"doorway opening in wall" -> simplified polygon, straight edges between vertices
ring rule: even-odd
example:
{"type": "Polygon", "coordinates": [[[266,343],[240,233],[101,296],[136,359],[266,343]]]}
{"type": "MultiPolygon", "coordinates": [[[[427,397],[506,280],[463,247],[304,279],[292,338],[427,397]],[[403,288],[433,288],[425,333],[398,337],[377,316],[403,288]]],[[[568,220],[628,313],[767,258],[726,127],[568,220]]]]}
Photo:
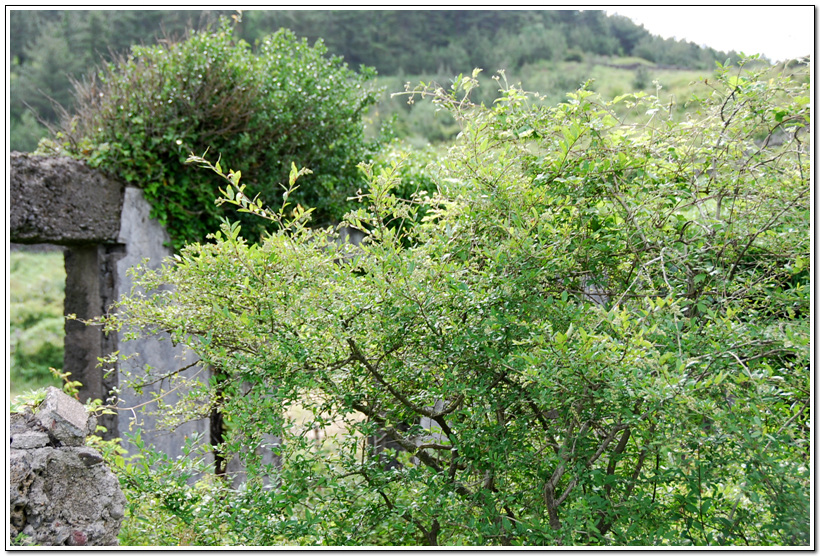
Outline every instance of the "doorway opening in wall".
{"type": "Polygon", "coordinates": [[[64,260],[64,247],[50,244],[35,244],[29,245],[11,244],[8,253],[7,291],[9,298],[7,310],[9,358],[8,363],[8,381],[11,401],[19,394],[30,390],[51,386],[62,387],[61,381],[52,375],[48,368],[62,369],[63,365],[65,332],[64,303],[66,276],[64,260]]]}

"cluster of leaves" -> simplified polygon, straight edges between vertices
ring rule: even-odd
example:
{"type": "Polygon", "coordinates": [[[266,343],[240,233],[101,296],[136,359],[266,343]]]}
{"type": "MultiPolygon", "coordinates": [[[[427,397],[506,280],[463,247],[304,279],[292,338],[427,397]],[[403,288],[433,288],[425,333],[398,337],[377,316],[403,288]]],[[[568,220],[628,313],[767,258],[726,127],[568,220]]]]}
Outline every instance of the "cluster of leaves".
{"type": "Polygon", "coordinates": [[[182,449],[182,457],[173,459],[145,444],[138,432],[128,438],[140,451],[130,457],[121,450],[110,453],[106,460],[118,477],[127,501],[125,516],[119,534],[120,546],[234,545],[242,543],[238,537],[231,534],[225,518],[230,515],[230,509],[235,503],[233,499],[236,495],[220,478],[214,476],[207,467],[210,457],[202,448],[201,438],[195,436],[187,439],[182,449]]]}
{"type": "MultiPolygon", "coordinates": [[[[501,82],[502,97],[491,109],[469,102],[477,75],[460,77],[450,89],[423,87],[415,91],[451,113],[464,130],[434,174],[437,190],[399,198],[400,163],[364,169],[369,185],[344,223],[366,232],[366,241],[354,248],[329,228],[310,228],[305,212],[273,211],[247,196],[236,172],[228,173],[224,202],[274,222],[277,228],[257,244],[243,239],[240,224],[225,222],[209,244],[190,244],[159,270],[140,269],[139,285],[152,295],[126,297],[106,320],[107,329],[148,326],[190,346],[224,377],[199,393],[218,405],[232,426],[221,451],[242,456],[248,475],[242,495],[228,500],[223,521],[239,543],[521,545],[796,545],[809,543],[810,422],[809,361],[809,87],[783,76],[719,66],[711,95],[698,100],[701,112],[678,122],[659,99],[641,93],[606,101],[581,88],[558,106],[544,107],[530,94],[501,82]],[[325,429],[331,420],[343,426],[332,453],[318,449],[309,431],[325,429]],[[278,436],[279,467],[261,465],[266,435],[278,436]],[[620,103],[651,117],[645,124],[625,124],[613,108],[620,103]],[[298,402],[315,416],[306,427],[294,421],[286,411],[298,402]]],[[[291,168],[291,188],[302,172],[291,168]]]]}
{"type": "Polygon", "coordinates": [[[29,390],[18,395],[11,401],[9,412],[11,414],[25,413],[28,409],[35,411],[45,399],[46,395],[46,388],[40,388],[33,390],[29,390]]]}
{"type": "MultiPolygon", "coordinates": [[[[53,141],[44,144],[44,150],[83,158],[93,167],[101,168],[143,189],[156,217],[168,230],[177,249],[187,242],[200,241],[218,225],[220,212],[213,202],[219,184],[212,178],[182,165],[189,151],[219,153],[224,162],[242,163],[246,179],[269,199],[277,199],[293,159],[314,170],[298,194],[298,202],[316,208],[316,219],[326,223],[342,218],[347,198],[361,186],[356,164],[369,155],[361,124],[362,112],[375,101],[375,92],[367,85],[373,73],[365,68],[359,73],[351,71],[339,58],[329,57],[321,41],[311,46],[285,29],[263,39],[254,53],[246,42],[234,39],[232,25],[225,19],[217,31],[193,33],[186,41],[132,49],[131,56],[118,58],[95,78],[77,85],[76,115],[64,121],[53,141]]],[[[249,221],[245,228],[251,236],[260,234],[259,222],[249,221]]]]}

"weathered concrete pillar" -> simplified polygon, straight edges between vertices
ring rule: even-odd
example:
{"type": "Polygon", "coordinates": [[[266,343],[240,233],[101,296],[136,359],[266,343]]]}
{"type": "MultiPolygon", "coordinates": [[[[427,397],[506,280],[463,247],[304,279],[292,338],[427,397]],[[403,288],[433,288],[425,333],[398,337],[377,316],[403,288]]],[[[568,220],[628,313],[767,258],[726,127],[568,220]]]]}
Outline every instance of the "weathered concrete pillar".
{"type": "MultiPolygon", "coordinates": [[[[10,153],[10,184],[9,193],[10,241],[25,244],[46,243],[68,247],[65,253],[66,279],[65,314],[85,319],[101,316],[117,295],[116,259],[122,254],[123,247],[119,242],[120,221],[124,192],[123,185],[79,161],[66,157],[42,157],[19,153],[10,153]]],[[[89,327],[79,321],[67,320],[63,371],[71,372],[71,379],[81,381],[80,400],[107,399],[111,390],[117,387],[117,372],[104,376],[97,359],[117,351],[117,337],[104,334],[99,327],[89,327]]],[[[99,422],[109,430],[103,436],[110,439],[118,435],[117,415],[105,415],[99,422]]]]}

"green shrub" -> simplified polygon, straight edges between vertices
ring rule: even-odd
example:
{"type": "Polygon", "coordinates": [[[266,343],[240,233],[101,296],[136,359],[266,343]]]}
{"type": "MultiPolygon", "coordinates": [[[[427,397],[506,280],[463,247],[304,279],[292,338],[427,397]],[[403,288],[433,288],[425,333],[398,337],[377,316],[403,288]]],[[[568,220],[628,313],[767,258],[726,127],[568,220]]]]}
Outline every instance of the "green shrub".
{"type": "Polygon", "coordinates": [[[434,147],[428,147],[420,149],[414,148],[400,140],[395,140],[385,146],[374,158],[374,168],[377,173],[389,167],[394,164],[398,164],[397,170],[400,177],[400,185],[395,193],[402,198],[409,199],[422,192],[432,193],[436,188],[434,165],[438,161],[439,153],[434,147]]]}
{"type": "Polygon", "coordinates": [[[583,62],[584,57],[583,53],[574,49],[570,49],[566,54],[563,61],[570,62],[575,62],[579,63],[583,62]]]}
{"type": "Polygon", "coordinates": [[[241,538],[230,531],[229,521],[240,497],[222,478],[212,475],[213,464],[208,462],[208,455],[201,449],[205,444],[199,434],[186,438],[181,457],[173,459],[145,444],[138,432],[127,437],[138,447],[138,454],[126,456],[116,443],[110,447],[106,459],[118,478],[127,502],[118,538],[120,546],[215,545],[241,544],[241,538]]]}
{"type": "Polygon", "coordinates": [[[635,71],[635,75],[632,83],[633,87],[637,90],[642,90],[646,88],[650,83],[650,77],[648,69],[646,67],[642,66],[635,71]]]}
{"type": "MultiPolygon", "coordinates": [[[[244,457],[248,478],[240,495],[225,499],[225,511],[208,517],[244,543],[490,545],[809,545],[811,468],[809,228],[810,220],[809,86],[759,72],[720,67],[700,113],[680,120],[669,104],[642,92],[607,101],[582,88],[562,104],[545,108],[517,87],[504,87],[503,99],[487,108],[465,98],[478,81],[464,76],[450,89],[419,87],[462,125],[462,133],[432,174],[438,188],[427,197],[399,198],[401,171],[392,161],[364,167],[369,183],[346,222],[369,233],[361,246],[339,245],[331,230],[304,227],[303,220],[253,208],[234,174],[228,201],[281,225],[261,243],[248,244],[236,223],[225,222],[211,243],[186,245],[170,266],[139,270],[137,283],[152,295],[125,297],[108,319],[109,331],[123,325],[168,332],[228,377],[195,392],[214,401],[232,425],[223,451],[244,457]],[[327,429],[332,421],[342,425],[333,454],[319,449],[308,431],[327,429]],[[653,117],[641,125],[625,124],[613,115],[618,103],[653,117]],[[365,440],[378,433],[406,452],[381,453],[365,440]],[[780,146],[755,143],[760,131],[790,134],[780,146]],[[260,450],[274,449],[282,464],[276,469],[262,465],[260,450]],[[303,423],[286,413],[296,403],[315,417],[303,423]],[[282,439],[276,447],[265,446],[264,433],[282,439]]],[[[176,489],[157,488],[186,519],[189,492],[181,481],[176,489]]]]}
{"type": "MultiPolygon", "coordinates": [[[[244,178],[271,203],[280,196],[291,162],[312,168],[313,174],[305,179],[292,200],[316,208],[315,216],[321,224],[342,218],[347,200],[362,183],[355,164],[370,156],[360,120],[366,108],[375,102],[375,90],[367,85],[375,72],[365,67],[360,74],[349,69],[338,57],[329,57],[321,40],[312,47],[289,31],[281,30],[259,42],[255,52],[243,41],[234,39],[232,26],[225,19],[215,32],[196,32],[183,42],[132,48],[131,54],[107,65],[96,78],[76,85],[76,115],[64,121],[54,140],[42,144],[44,152],[62,152],[81,159],[143,189],[156,217],[169,231],[175,246],[202,239],[218,225],[221,210],[212,202],[219,186],[213,175],[183,165],[188,153],[220,155],[224,167],[241,163],[244,178]]],[[[253,238],[262,232],[258,222],[248,221],[246,228],[253,238]]]]}

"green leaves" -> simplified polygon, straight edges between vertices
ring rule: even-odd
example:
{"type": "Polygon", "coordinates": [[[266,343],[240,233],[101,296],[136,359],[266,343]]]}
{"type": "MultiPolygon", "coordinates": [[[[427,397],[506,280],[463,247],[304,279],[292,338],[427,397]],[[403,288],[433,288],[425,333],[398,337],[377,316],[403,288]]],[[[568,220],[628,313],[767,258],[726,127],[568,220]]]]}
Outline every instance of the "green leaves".
{"type": "MultiPolygon", "coordinates": [[[[311,46],[284,29],[263,40],[258,51],[234,37],[235,28],[227,19],[213,32],[194,32],[183,42],[134,48],[131,56],[119,58],[101,73],[93,85],[77,84],[77,115],[61,129],[55,140],[66,154],[86,159],[130,183],[144,188],[154,216],[165,225],[177,250],[188,242],[203,241],[226,214],[221,204],[213,204],[213,193],[220,185],[217,177],[182,165],[182,151],[217,152],[216,173],[222,175],[228,163],[245,171],[228,178],[234,195],[242,178],[253,184],[260,196],[277,206],[282,199],[314,209],[320,225],[340,220],[347,210],[346,199],[362,185],[355,165],[369,155],[360,120],[365,108],[376,101],[367,83],[374,76],[352,72],[338,58],[328,58],[321,42],[311,46]],[[305,165],[299,173],[302,188],[293,188],[292,161],[305,165]],[[279,184],[289,184],[283,192],[279,184]]],[[[250,239],[257,240],[264,232],[264,225],[253,216],[261,213],[262,205],[250,202],[239,216],[250,239]]]]}
{"type": "Polygon", "coordinates": [[[276,542],[379,544],[800,544],[807,540],[808,345],[806,174],[808,162],[799,145],[752,150],[762,114],[785,110],[784,120],[805,117],[805,107],[778,99],[803,91],[745,74],[742,92],[722,81],[709,112],[680,124],[652,98],[635,98],[656,116],[644,126],[623,126],[610,118],[610,104],[586,89],[571,95],[569,104],[533,109],[522,91],[509,92],[491,109],[467,104],[441,88],[423,90],[453,112],[464,126],[461,138],[427,176],[437,185],[426,195],[404,196],[402,158],[359,165],[365,183],[342,225],[365,232],[365,240],[355,247],[342,240],[337,229],[305,227],[301,205],[285,210],[305,172],[291,159],[281,207],[277,212],[248,197],[241,173],[191,157],[227,180],[220,202],[276,222],[277,230],[255,245],[243,239],[239,224],[225,221],[211,243],[186,246],[176,264],[143,276],[145,289],[173,286],[173,296],[128,297],[110,318],[188,338],[199,355],[225,378],[203,386],[195,395],[218,402],[231,427],[230,450],[248,460],[247,493],[231,498],[231,533],[276,542]],[[280,467],[265,469],[254,455],[264,435],[277,436],[280,467]],[[264,476],[281,486],[272,494],[258,486],[264,476]],[[726,117],[733,95],[747,95],[726,117]],[[715,148],[731,139],[745,148],[715,148]],[[538,133],[521,136],[523,121],[538,133]]]}

